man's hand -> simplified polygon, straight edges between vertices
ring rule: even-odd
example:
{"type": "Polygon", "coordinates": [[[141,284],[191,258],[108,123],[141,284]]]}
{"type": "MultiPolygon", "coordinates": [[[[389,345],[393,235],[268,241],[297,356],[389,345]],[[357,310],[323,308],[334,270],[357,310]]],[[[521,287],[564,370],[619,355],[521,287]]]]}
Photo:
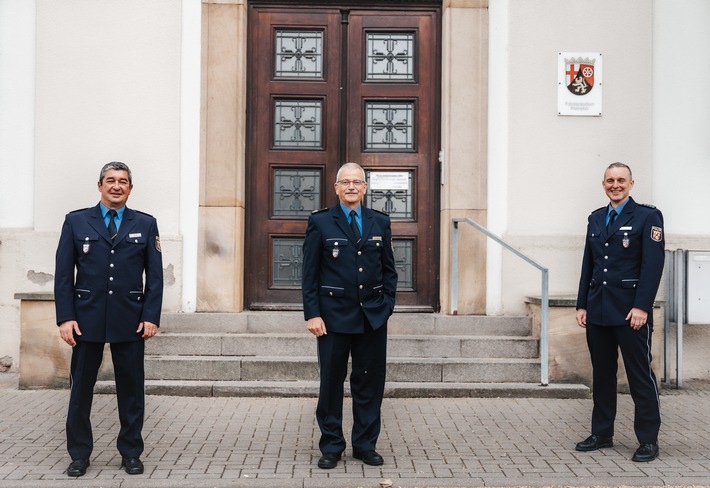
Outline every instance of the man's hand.
{"type": "Polygon", "coordinates": [[[148,339],[156,335],[158,331],[158,327],[157,325],[147,321],[145,321],[140,323],[138,328],[137,333],[143,332],[142,337],[144,339],[148,339]]]}
{"type": "Polygon", "coordinates": [[[309,331],[317,337],[327,334],[325,324],[321,317],[315,317],[307,320],[307,327],[309,331]]]}
{"type": "Polygon", "coordinates": [[[61,339],[71,346],[73,347],[77,344],[74,338],[74,332],[78,335],[82,335],[78,325],[77,321],[70,320],[64,322],[59,325],[59,331],[61,339]]]}
{"type": "Polygon", "coordinates": [[[576,320],[578,325],[583,328],[586,328],[586,323],[587,313],[586,309],[578,309],[576,312],[576,320]]]}
{"type": "Polygon", "coordinates": [[[643,327],[647,323],[648,313],[642,309],[636,308],[632,308],[625,320],[630,320],[630,325],[632,329],[637,330],[643,327]]]}

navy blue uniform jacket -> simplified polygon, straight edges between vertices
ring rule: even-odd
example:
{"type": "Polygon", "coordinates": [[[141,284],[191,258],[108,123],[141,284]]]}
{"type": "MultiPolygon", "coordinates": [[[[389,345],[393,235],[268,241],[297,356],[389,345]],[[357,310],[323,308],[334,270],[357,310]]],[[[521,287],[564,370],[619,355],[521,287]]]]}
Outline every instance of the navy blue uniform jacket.
{"type": "Polygon", "coordinates": [[[141,334],[135,333],[141,321],[149,321],[159,326],[163,289],[162,260],[156,219],[150,215],[125,208],[119,231],[115,239],[111,240],[99,205],[91,208],[75,211],[66,215],[56,254],[55,299],[57,325],[70,320],[76,320],[82,335],[75,338],[82,341],[111,343],[142,340],[141,334]]]}
{"type": "Polygon", "coordinates": [[[394,308],[397,279],[391,237],[390,217],[385,214],[362,206],[362,237],[358,246],[341,206],[337,205],[311,214],[303,247],[302,290],[303,294],[304,314],[306,320],[320,316],[324,320],[327,331],[343,333],[364,333],[363,312],[374,331],[385,325],[394,308]]]}
{"type": "Polygon", "coordinates": [[[589,216],[576,308],[587,310],[587,323],[602,326],[629,325],[626,317],[632,308],[638,308],[648,312],[647,324],[653,325],[653,304],[660,282],[664,265],[664,249],[663,216],[655,207],[638,204],[630,197],[621,214],[606,228],[606,206],[596,210],[589,216]]]}

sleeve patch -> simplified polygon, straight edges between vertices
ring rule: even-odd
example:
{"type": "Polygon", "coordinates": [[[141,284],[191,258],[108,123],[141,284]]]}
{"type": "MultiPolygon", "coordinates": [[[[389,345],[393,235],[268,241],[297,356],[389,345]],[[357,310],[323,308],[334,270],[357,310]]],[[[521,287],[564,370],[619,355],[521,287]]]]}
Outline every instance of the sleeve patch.
{"type": "Polygon", "coordinates": [[[661,227],[653,226],[651,228],[651,234],[650,236],[652,240],[656,242],[660,242],[662,240],[663,236],[663,231],[661,227]]]}

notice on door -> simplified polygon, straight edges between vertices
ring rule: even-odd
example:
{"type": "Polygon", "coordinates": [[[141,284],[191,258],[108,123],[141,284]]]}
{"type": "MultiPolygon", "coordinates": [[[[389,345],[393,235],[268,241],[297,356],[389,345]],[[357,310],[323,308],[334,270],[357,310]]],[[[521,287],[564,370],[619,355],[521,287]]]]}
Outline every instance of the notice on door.
{"type": "Polygon", "coordinates": [[[369,173],[369,190],[409,190],[409,172],[377,172],[373,171],[369,173]]]}

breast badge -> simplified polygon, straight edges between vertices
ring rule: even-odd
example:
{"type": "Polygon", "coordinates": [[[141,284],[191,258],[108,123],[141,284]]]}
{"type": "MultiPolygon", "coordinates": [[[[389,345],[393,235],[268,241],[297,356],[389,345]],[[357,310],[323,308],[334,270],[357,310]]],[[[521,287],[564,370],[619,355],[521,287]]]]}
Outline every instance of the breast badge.
{"type": "Polygon", "coordinates": [[[624,248],[628,248],[630,243],[629,237],[627,232],[624,232],[624,236],[622,240],[622,245],[624,248]]]}
{"type": "Polygon", "coordinates": [[[334,243],[334,247],[332,253],[333,258],[338,258],[339,254],[338,242],[337,241],[334,243]]]}
{"type": "Polygon", "coordinates": [[[82,250],[84,254],[88,254],[90,250],[90,246],[89,239],[90,238],[86,237],[82,247],[82,250]]]}

